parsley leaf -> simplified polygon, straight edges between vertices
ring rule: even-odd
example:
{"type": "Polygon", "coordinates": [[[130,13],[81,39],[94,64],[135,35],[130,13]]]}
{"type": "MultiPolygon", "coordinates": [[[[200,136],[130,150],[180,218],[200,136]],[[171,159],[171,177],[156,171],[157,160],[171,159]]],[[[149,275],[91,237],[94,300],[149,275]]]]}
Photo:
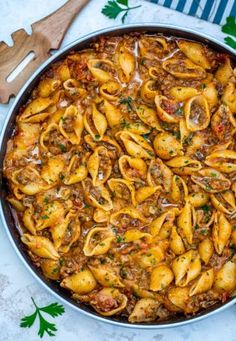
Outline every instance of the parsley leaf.
{"type": "Polygon", "coordinates": [[[228,36],[229,37],[224,38],[225,43],[234,49],[236,49],[236,41],[232,38],[228,36]]]}
{"type": "Polygon", "coordinates": [[[45,307],[39,309],[44,312],[45,312],[53,317],[56,317],[62,315],[65,311],[63,306],[58,304],[59,303],[53,303],[45,307]]]}
{"type": "MultiPolygon", "coordinates": [[[[228,16],[226,20],[226,24],[223,25],[221,29],[222,31],[223,32],[228,34],[234,37],[236,37],[236,18],[232,16],[228,16]]],[[[236,49],[236,41],[231,37],[227,36],[224,40],[225,40],[225,43],[235,49],[236,49]]]]}
{"type": "Polygon", "coordinates": [[[129,1],[127,0],[109,0],[105,6],[103,7],[101,12],[106,16],[111,19],[116,19],[119,14],[123,12],[124,12],[124,14],[121,19],[123,24],[129,12],[129,11],[141,7],[141,5],[133,7],[129,7],[129,1]]]}
{"type": "Polygon", "coordinates": [[[232,16],[228,16],[226,20],[226,25],[225,23],[222,27],[222,32],[225,33],[229,34],[235,37],[236,37],[236,18],[232,16]]]}
{"type": "Polygon", "coordinates": [[[133,100],[132,97],[128,96],[127,98],[121,98],[119,102],[120,104],[127,105],[128,110],[129,112],[133,110],[132,104],[133,100]]]}
{"type": "Polygon", "coordinates": [[[39,321],[39,326],[38,335],[42,338],[44,334],[45,333],[46,333],[50,336],[55,336],[55,332],[57,331],[56,325],[55,324],[48,321],[43,317],[42,312],[48,314],[54,318],[58,316],[63,314],[65,311],[63,306],[58,304],[59,303],[53,303],[47,306],[40,308],[37,306],[33,298],[31,297],[33,303],[35,307],[35,311],[32,315],[26,316],[21,319],[20,327],[25,328],[30,328],[34,323],[37,317],[38,317],[39,321]]]}

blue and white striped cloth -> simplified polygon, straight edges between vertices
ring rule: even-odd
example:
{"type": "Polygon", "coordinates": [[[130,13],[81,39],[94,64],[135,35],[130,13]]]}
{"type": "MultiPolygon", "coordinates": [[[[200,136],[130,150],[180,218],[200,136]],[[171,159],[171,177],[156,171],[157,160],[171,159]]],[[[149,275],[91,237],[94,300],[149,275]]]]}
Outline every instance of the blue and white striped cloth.
{"type": "Polygon", "coordinates": [[[218,24],[224,24],[228,16],[232,16],[236,17],[236,0],[147,0],[153,3],[167,7],[192,16],[218,24]]]}

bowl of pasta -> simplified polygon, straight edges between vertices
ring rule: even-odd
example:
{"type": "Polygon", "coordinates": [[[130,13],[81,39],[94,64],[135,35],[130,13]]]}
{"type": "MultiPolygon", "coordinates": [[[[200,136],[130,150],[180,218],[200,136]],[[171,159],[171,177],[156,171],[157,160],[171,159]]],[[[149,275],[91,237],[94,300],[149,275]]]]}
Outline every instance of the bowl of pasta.
{"type": "Polygon", "coordinates": [[[79,39],[54,55],[38,69],[21,90],[7,117],[1,136],[1,217],[10,239],[18,255],[37,280],[55,296],[78,311],[102,321],[135,328],[160,328],[177,326],[205,318],[235,303],[236,277],[236,139],[236,88],[235,53],[229,47],[203,34],[169,25],[136,24],[102,30],[79,39]]]}

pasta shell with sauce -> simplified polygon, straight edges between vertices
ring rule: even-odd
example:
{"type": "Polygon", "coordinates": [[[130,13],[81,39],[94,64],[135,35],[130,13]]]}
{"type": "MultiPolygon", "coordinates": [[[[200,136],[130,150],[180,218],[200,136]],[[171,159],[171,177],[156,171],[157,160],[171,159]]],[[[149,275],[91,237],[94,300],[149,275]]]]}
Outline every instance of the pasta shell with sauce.
{"type": "Polygon", "coordinates": [[[104,100],[100,106],[100,110],[105,114],[108,124],[111,128],[118,126],[121,124],[123,117],[119,109],[114,105],[110,103],[106,100],[104,100]]]}
{"type": "Polygon", "coordinates": [[[181,60],[178,58],[171,58],[166,60],[165,60],[162,65],[163,69],[174,76],[174,77],[182,79],[203,79],[207,76],[205,71],[202,67],[195,64],[190,60],[186,58],[181,60]]]}
{"type": "Polygon", "coordinates": [[[212,83],[205,84],[205,87],[203,91],[202,90],[202,94],[206,99],[208,103],[209,109],[211,112],[213,108],[217,106],[218,102],[218,92],[216,88],[216,84],[214,82],[210,82],[212,83]]]}
{"type": "Polygon", "coordinates": [[[224,85],[227,85],[233,75],[233,70],[231,65],[230,58],[227,58],[226,56],[224,63],[219,66],[215,74],[215,79],[216,77],[217,81],[224,85]]]}
{"type": "Polygon", "coordinates": [[[179,203],[183,202],[187,199],[188,195],[188,188],[185,182],[180,176],[175,175],[172,177],[171,186],[171,198],[175,201],[173,202],[179,203]]]}
{"type": "Polygon", "coordinates": [[[107,59],[90,59],[87,63],[88,68],[91,73],[96,80],[101,83],[105,83],[111,80],[113,80],[113,77],[114,63],[107,59]]]}
{"type": "Polygon", "coordinates": [[[95,279],[92,273],[89,269],[86,268],[67,277],[63,279],[60,285],[64,288],[66,288],[78,294],[85,294],[90,292],[95,288],[97,284],[95,279]]]}
{"type": "Polygon", "coordinates": [[[43,181],[37,169],[36,169],[32,166],[26,166],[26,167],[15,170],[11,175],[11,179],[14,185],[22,192],[27,195],[34,195],[51,187],[52,187],[52,183],[50,185],[43,181]]]}
{"type": "Polygon", "coordinates": [[[89,265],[89,268],[94,276],[98,283],[105,287],[119,288],[119,287],[123,288],[125,286],[124,285],[121,281],[120,277],[119,276],[116,272],[115,269],[111,268],[110,266],[105,264],[106,265],[100,265],[99,267],[95,266],[89,265]]]}
{"type": "Polygon", "coordinates": [[[173,172],[182,175],[189,175],[193,174],[198,171],[202,168],[201,162],[197,160],[191,159],[190,157],[186,156],[178,156],[174,157],[170,160],[166,162],[166,165],[170,167],[171,167],[173,172]]]}
{"type": "Polygon", "coordinates": [[[162,158],[160,159],[168,160],[175,156],[179,155],[183,155],[182,146],[180,142],[172,135],[166,132],[162,132],[158,134],[157,134],[155,138],[153,143],[154,149],[158,157],[162,158]]]}
{"type": "Polygon", "coordinates": [[[119,291],[118,289],[108,288],[103,288],[102,290],[95,294],[93,300],[92,298],[91,304],[96,311],[100,314],[104,316],[111,316],[116,315],[123,311],[125,309],[128,300],[126,296],[119,291]],[[103,308],[103,303],[107,303],[109,307],[109,309],[103,308]]]}
{"type": "Polygon", "coordinates": [[[163,163],[161,159],[157,158],[153,159],[155,160],[151,160],[148,170],[147,177],[147,181],[149,186],[154,186],[152,187],[158,186],[162,186],[163,188],[166,192],[170,192],[173,174],[169,168],[163,163]]]}
{"type": "Polygon", "coordinates": [[[184,312],[188,311],[187,302],[188,304],[189,298],[189,288],[187,287],[172,287],[168,292],[168,300],[174,305],[175,309],[174,311],[184,311],[184,312]]]}
{"type": "Polygon", "coordinates": [[[220,255],[223,253],[224,249],[228,242],[230,238],[232,231],[232,225],[228,220],[223,213],[219,212],[218,211],[215,215],[214,224],[212,232],[212,237],[214,245],[216,252],[220,255]]]}
{"type": "Polygon", "coordinates": [[[212,129],[214,133],[220,141],[231,141],[232,138],[236,131],[236,121],[231,112],[228,106],[221,104],[216,112],[212,115],[211,120],[211,129],[212,129]]]}
{"type": "Polygon", "coordinates": [[[75,144],[79,144],[80,142],[81,136],[84,126],[83,119],[82,115],[78,112],[78,110],[74,105],[70,105],[65,111],[60,120],[59,124],[59,128],[62,135],[74,145],[75,144]]]}
{"type": "Polygon", "coordinates": [[[232,191],[228,190],[227,191],[210,195],[211,201],[214,207],[219,211],[223,213],[228,214],[230,215],[235,213],[236,211],[236,207],[235,196],[232,191]]]}
{"type": "Polygon", "coordinates": [[[212,240],[208,238],[202,240],[198,247],[198,251],[201,259],[205,264],[206,265],[208,264],[214,252],[214,246],[212,240]]]}
{"type": "Polygon", "coordinates": [[[155,103],[157,111],[157,114],[161,121],[163,121],[169,123],[178,123],[180,119],[180,116],[177,114],[178,110],[178,103],[175,102],[169,99],[165,96],[160,95],[156,95],[155,99],[155,103]]]}
{"type": "Polygon", "coordinates": [[[22,219],[24,226],[31,234],[36,235],[36,231],[35,222],[33,216],[34,212],[34,208],[32,204],[31,206],[27,207],[25,211],[24,212],[22,219]]]}
{"type": "Polygon", "coordinates": [[[158,308],[160,307],[160,303],[158,300],[151,298],[141,298],[136,304],[132,312],[129,316],[128,320],[132,323],[142,322],[155,321],[158,316],[158,308]]]}
{"type": "Polygon", "coordinates": [[[207,128],[210,122],[210,114],[209,107],[208,103],[206,99],[203,95],[199,95],[188,99],[184,106],[184,108],[185,116],[187,129],[194,132],[196,131],[203,130],[207,128]]]}
{"type": "Polygon", "coordinates": [[[116,55],[118,66],[118,76],[121,82],[126,83],[128,83],[131,79],[134,73],[135,69],[136,61],[134,56],[133,53],[123,46],[122,46],[118,48],[117,55],[116,55]]]}
{"type": "Polygon", "coordinates": [[[42,209],[41,216],[37,219],[36,230],[39,231],[44,229],[48,227],[54,226],[54,225],[62,222],[64,218],[65,210],[63,204],[59,201],[54,201],[52,202],[44,205],[42,209]]]}
{"type": "Polygon", "coordinates": [[[143,186],[145,187],[140,187],[137,191],[136,189],[135,198],[137,203],[139,204],[146,200],[146,199],[150,197],[156,192],[161,190],[161,186],[154,186],[156,187],[150,186],[143,186]]]}
{"type": "Polygon", "coordinates": [[[87,156],[86,154],[81,160],[80,157],[78,155],[74,155],[71,159],[67,168],[65,178],[63,178],[63,180],[64,184],[69,185],[71,185],[82,181],[86,178],[88,174],[88,170],[86,166],[87,156]]]}
{"type": "Polygon", "coordinates": [[[149,285],[150,290],[155,291],[160,291],[164,289],[170,285],[174,278],[174,275],[172,271],[168,266],[163,264],[164,265],[160,265],[153,269],[151,274],[150,281],[150,287],[149,285]]]}
{"type": "Polygon", "coordinates": [[[178,286],[183,287],[187,286],[190,282],[196,278],[197,278],[201,271],[201,263],[199,254],[196,251],[190,250],[174,259],[172,263],[172,269],[175,276],[175,284],[178,286]]]}
{"type": "Polygon", "coordinates": [[[225,263],[216,274],[215,278],[214,287],[215,290],[221,293],[226,291],[227,292],[231,292],[235,290],[236,286],[236,265],[234,260],[230,260],[225,263]]]}
{"type": "Polygon", "coordinates": [[[132,207],[126,207],[110,215],[110,223],[115,226],[133,226],[134,220],[137,221],[138,226],[140,227],[146,225],[148,222],[148,220],[136,209],[132,207]]]}
{"type": "Polygon", "coordinates": [[[158,130],[158,131],[162,131],[162,129],[158,120],[156,111],[153,109],[145,105],[139,105],[136,110],[136,112],[138,116],[143,122],[149,126],[158,130]]]}
{"type": "Polygon", "coordinates": [[[213,268],[203,272],[201,275],[191,287],[189,293],[190,296],[192,296],[206,292],[212,288],[214,281],[214,272],[213,268]]]}
{"type": "Polygon", "coordinates": [[[20,116],[19,120],[23,122],[36,123],[44,121],[49,115],[48,111],[49,107],[53,104],[53,102],[50,98],[46,98],[38,97],[30,102],[26,107],[22,114],[20,116]]]}
{"type": "Polygon", "coordinates": [[[115,198],[116,199],[117,198],[125,200],[129,200],[132,202],[133,206],[136,206],[135,192],[135,188],[131,181],[122,179],[112,178],[110,179],[109,179],[107,183],[115,198]]]}
{"type": "Polygon", "coordinates": [[[93,154],[88,158],[87,165],[88,172],[89,172],[92,178],[93,185],[95,186],[99,186],[105,183],[108,179],[111,173],[112,169],[111,158],[110,160],[109,154],[106,148],[102,146],[96,148],[93,154]]]}
{"type": "Polygon", "coordinates": [[[107,253],[108,251],[111,247],[112,242],[115,238],[112,229],[105,227],[96,227],[92,229],[91,229],[86,236],[83,249],[85,256],[90,256],[88,257],[101,255],[107,253]]]}
{"type": "Polygon", "coordinates": [[[184,243],[182,239],[177,230],[176,226],[172,226],[170,238],[170,248],[176,255],[180,255],[184,253],[185,252],[185,248],[184,243]]]}
{"type": "Polygon", "coordinates": [[[195,224],[195,214],[194,207],[187,201],[180,214],[177,219],[177,224],[181,233],[183,234],[189,244],[192,244],[193,238],[193,231],[195,224]]]}
{"type": "Polygon", "coordinates": [[[126,180],[139,182],[146,179],[147,171],[147,166],[145,162],[145,161],[140,158],[133,158],[127,155],[124,155],[119,158],[118,162],[120,171],[122,175],[126,180]]]}
{"type": "Polygon", "coordinates": [[[106,211],[106,212],[112,210],[113,206],[109,191],[107,190],[105,186],[102,185],[97,187],[93,186],[91,179],[86,178],[86,179],[82,181],[82,184],[86,201],[88,204],[96,208],[102,209],[106,211]]]}
{"type": "Polygon", "coordinates": [[[95,141],[101,141],[106,131],[107,127],[107,123],[106,119],[102,113],[98,111],[95,104],[94,105],[93,103],[91,108],[85,112],[84,119],[84,124],[85,128],[95,141]]]}
{"type": "Polygon", "coordinates": [[[181,102],[193,97],[199,94],[200,92],[196,89],[192,87],[184,86],[175,86],[170,89],[170,96],[173,97],[175,101],[181,102]]]}
{"type": "Polygon", "coordinates": [[[205,164],[220,171],[224,173],[228,173],[235,172],[236,170],[236,151],[227,149],[225,150],[221,150],[214,152],[206,157],[205,164]]]}
{"type": "Polygon", "coordinates": [[[50,229],[53,241],[56,248],[57,249],[58,249],[62,252],[66,252],[69,250],[71,245],[76,241],[77,241],[80,236],[80,223],[77,215],[75,210],[71,209],[70,209],[67,213],[63,219],[58,220],[58,223],[52,224],[50,229]],[[66,238],[66,242],[65,244],[65,240],[66,238]]]}
{"type": "Polygon", "coordinates": [[[44,78],[46,79],[41,80],[38,86],[39,96],[45,98],[49,97],[52,93],[60,87],[61,83],[62,82],[58,79],[48,78],[44,78]]]}
{"type": "Polygon", "coordinates": [[[55,157],[49,158],[46,164],[43,164],[41,172],[41,176],[43,180],[50,184],[58,182],[60,174],[63,170],[65,166],[65,161],[62,157],[59,156],[55,157]]]}
{"type": "Polygon", "coordinates": [[[216,170],[212,168],[205,168],[200,170],[196,173],[197,174],[191,176],[192,181],[198,185],[206,191],[206,192],[211,193],[216,193],[224,191],[229,189],[231,185],[231,184],[230,180],[226,178],[223,174],[216,170]]]}
{"type": "Polygon", "coordinates": [[[121,148],[117,142],[116,141],[116,140],[106,135],[104,135],[101,141],[94,141],[91,135],[89,134],[84,137],[86,143],[90,146],[92,150],[94,150],[99,146],[103,146],[107,149],[109,156],[111,159],[115,159],[119,157],[121,154],[121,148]]]}
{"type": "Polygon", "coordinates": [[[173,223],[175,218],[175,210],[173,209],[163,213],[158,217],[151,222],[150,227],[151,235],[152,233],[153,237],[158,236],[163,226],[163,225],[167,224],[171,226],[172,226],[173,223]]]}
{"type": "Polygon", "coordinates": [[[60,257],[53,244],[48,238],[41,236],[33,236],[28,234],[24,234],[21,238],[22,242],[27,245],[30,250],[31,251],[36,255],[40,257],[45,258],[56,260],[60,258],[60,257]]]}
{"type": "Polygon", "coordinates": [[[146,102],[151,104],[154,102],[155,96],[159,94],[157,82],[156,80],[146,80],[142,85],[140,95],[141,93],[141,98],[146,102]]]}
{"type": "Polygon", "coordinates": [[[221,99],[224,104],[228,106],[232,113],[235,114],[236,112],[236,91],[235,84],[232,82],[228,82],[224,89],[223,94],[221,99]]]}
{"type": "Polygon", "coordinates": [[[150,159],[154,158],[154,152],[151,146],[142,136],[126,131],[121,131],[116,134],[116,138],[117,137],[123,142],[124,146],[128,153],[129,154],[133,157],[138,158],[150,159]]]}
{"type": "Polygon", "coordinates": [[[104,98],[109,101],[116,101],[119,95],[121,89],[121,85],[116,81],[111,80],[106,83],[102,84],[100,87],[100,95],[104,98]]]}
{"type": "Polygon", "coordinates": [[[205,52],[204,47],[202,44],[190,41],[180,40],[179,41],[178,39],[177,44],[179,48],[186,56],[186,57],[190,59],[193,63],[198,65],[205,69],[210,69],[211,67],[210,63],[207,57],[205,52]]]}
{"type": "Polygon", "coordinates": [[[152,241],[152,235],[148,233],[142,232],[140,230],[136,229],[129,229],[131,230],[127,230],[124,234],[124,242],[127,243],[133,242],[144,238],[148,244],[149,243],[152,241]]]}

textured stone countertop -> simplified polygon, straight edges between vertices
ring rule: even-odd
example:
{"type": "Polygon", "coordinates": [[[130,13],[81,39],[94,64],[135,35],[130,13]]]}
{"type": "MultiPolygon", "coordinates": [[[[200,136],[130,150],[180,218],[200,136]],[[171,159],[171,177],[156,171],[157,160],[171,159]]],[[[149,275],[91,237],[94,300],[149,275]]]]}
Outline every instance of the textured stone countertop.
{"type": "MultiPolygon", "coordinates": [[[[232,306],[224,311],[202,321],[181,327],[161,330],[149,330],[127,329],[106,324],[84,316],[65,305],[66,312],[63,316],[56,319],[58,330],[55,337],[44,336],[43,340],[74,341],[80,340],[85,341],[170,341],[198,341],[202,340],[213,341],[236,341],[236,307],[232,306]]],[[[0,221],[0,330],[0,341],[35,341],[40,339],[37,335],[37,326],[27,329],[20,329],[19,324],[20,318],[34,311],[30,297],[33,296],[38,303],[44,305],[56,301],[54,297],[48,293],[27,270],[17,256],[0,221]]],[[[50,13],[64,3],[66,0],[56,0],[52,1],[44,0],[2,0],[0,14],[0,41],[5,40],[8,44],[12,43],[10,36],[11,32],[24,27],[28,32],[32,31],[30,25],[44,16],[50,13]]],[[[220,32],[220,27],[173,11],[141,0],[129,0],[133,4],[142,4],[142,6],[127,17],[126,23],[145,22],[158,22],[184,25],[218,38],[222,40],[224,35],[220,32]]],[[[105,0],[91,0],[86,8],[76,18],[65,37],[62,47],[80,36],[98,29],[120,24],[120,19],[110,20],[100,13],[101,9],[106,2],[105,0]]],[[[0,105],[0,130],[3,124],[6,114],[13,101],[8,105],[0,105]]]]}

